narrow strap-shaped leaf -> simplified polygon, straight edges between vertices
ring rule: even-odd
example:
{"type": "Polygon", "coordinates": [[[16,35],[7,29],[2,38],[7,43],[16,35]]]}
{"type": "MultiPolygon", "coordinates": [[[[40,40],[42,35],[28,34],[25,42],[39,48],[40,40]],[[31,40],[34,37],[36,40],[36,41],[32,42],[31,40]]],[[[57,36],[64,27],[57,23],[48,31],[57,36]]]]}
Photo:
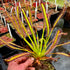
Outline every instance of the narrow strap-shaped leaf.
{"type": "MultiPolygon", "coordinates": [[[[10,19],[13,25],[18,32],[19,33],[21,34],[20,31],[18,28],[16,20],[14,23],[13,18],[14,17],[10,17],[7,11],[6,13],[7,15],[10,19]],[[16,26],[15,27],[15,25],[16,25],[16,26]]],[[[22,36],[23,35],[21,35],[21,36],[22,36]]]]}
{"type": "Polygon", "coordinates": [[[18,25],[18,23],[12,13],[12,18],[9,16],[9,14],[6,12],[7,15],[7,14],[16,30],[17,30],[21,37],[23,37],[23,35],[22,35],[18,25]],[[13,21],[13,20],[15,20],[13,21]],[[15,21],[15,22],[14,22],[15,21]],[[16,26],[15,26],[16,25],[16,26]]]}
{"type": "Polygon", "coordinates": [[[17,55],[16,55],[6,59],[3,59],[7,62],[9,62],[18,58],[22,56],[23,58],[23,56],[27,56],[31,54],[29,53],[22,53],[17,55]]]}
{"type": "Polygon", "coordinates": [[[65,9],[65,4],[63,10],[59,16],[56,20],[54,24],[48,37],[47,39],[46,37],[46,41],[44,46],[46,46],[49,40],[54,28],[57,24],[58,22],[65,12],[66,8],[65,9]]]}
{"type": "Polygon", "coordinates": [[[58,30],[57,33],[56,33],[51,45],[50,46],[46,52],[45,54],[48,54],[49,53],[55,48],[59,41],[61,36],[59,36],[60,30],[58,30]]]}
{"type": "Polygon", "coordinates": [[[65,45],[70,44],[70,42],[68,42],[61,44],[55,46],[57,47],[65,45]]]}
{"type": "MultiPolygon", "coordinates": [[[[43,47],[42,53],[44,56],[45,52],[45,51],[52,42],[54,40],[51,40],[46,46],[46,48],[43,47]]],[[[43,41],[46,42],[46,40],[43,41]]]]}
{"type": "MultiPolygon", "coordinates": [[[[37,51],[35,47],[35,45],[28,32],[25,27],[21,21],[19,17],[18,16],[18,20],[20,24],[19,24],[21,31],[23,31],[23,29],[30,40],[32,44],[35,51],[36,52],[37,51]]],[[[23,33],[24,32],[22,32],[22,33],[23,33]]],[[[24,39],[24,38],[23,37],[23,39],[24,39]]],[[[30,48],[31,48],[31,47],[30,46],[30,48]]]]}
{"type": "Polygon", "coordinates": [[[0,38],[0,42],[1,40],[4,44],[13,49],[14,49],[25,51],[33,54],[35,53],[27,49],[21,47],[15,44],[8,42],[6,42],[0,38]],[[13,47],[16,46],[18,47],[13,47]]]}
{"type": "MultiPolygon", "coordinates": [[[[19,33],[20,35],[26,42],[30,47],[32,50],[33,50],[32,44],[31,46],[30,43],[24,38],[22,34],[24,32],[20,32],[19,26],[14,16],[13,17],[13,13],[12,16],[14,20],[16,23],[17,28],[16,29],[19,33]]],[[[31,38],[30,38],[29,34],[27,34],[28,36],[31,41],[34,47],[34,44],[31,38]]],[[[26,28],[25,29],[23,23],[22,26],[24,29],[26,33],[27,33],[27,30],[25,30],[26,28]]],[[[14,24],[14,23],[11,18],[10,18],[13,23],[14,24]]],[[[21,23],[20,19],[18,19],[19,21],[21,23]]],[[[7,12],[7,14],[8,14],[8,13],[7,12]]],[[[9,17],[10,17],[10,16],[9,15],[9,17]]],[[[18,16],[18,18],[19,18],[19,17],[18,16]]],[[[22,24],[20,24],[20,25],[21,25],[22,24]]],[[[14,26],[15,26],[16,25],[14,25],[14,26]]],[[[35,51],[36,51],[36,50],[35,49],[35,51]]]]}
{"type": "Polygon", "coordinates": [[[48,18],[47,18],[45,9],[43,4],[41,4],[42,6],[44,17],[45,20],[44,25],[42,36],[41,44],[40,49],[41,53],[43,51],[42,49],[44,49],[42,47],[44,35],[45,27],[45,23],[46,21],[47,31],[47,37],[49,34],[49,25],[48,18]],[[42,51],[41,51],[41,50],[42,50],[42,51]]]}
{"type": "Polygon", "coordinates": [[[34,50],[33,46],[26,40],[27,39],[23,37],[24,40],[35,53],[37,51],[35,50],[34,50]]]}
{"type": "Polygon", "coordinates": [[[7,11],[6,12],[6,13],[8,17],[12,23],[15,29],[16,28],[18,27],[14,25],[16,24],[14,22],[7,11]]]}
{"type": "MultiPolygon", "coordinates": [[[[30,46],[31,49],[35,50],[36,53],[35,45],[32,40],[31,37],[29,35],[26,29],[26,28],[24,28],[27,35],[27,34],[33,45],[33,47],[30,46]],[[34,47],[34,49],[33,48],[34,47]]],[[[18,7],[17,7],[17,16],[19,21],[19,23],[18,23],[21,30],[22,31],[22,26],[21,25],[24,25],[21,22],[19,17],[18,7]],[[19,23],[20,23],[20,24],[19,23]]],[[[23,38],[25,41],[26,42],[25,38],[23,38]]],[[[22,33],[24,33],[22,32],[22,33]]],[[[24,27],[24,26],[23,26],[24,27]]],[[[28,44],[28,43],[27,44],[28,44]]]]}
{"type": "MultiPolygon", "coordinates": [[[[28,33],[28,32],[23,24],[20,20],[19,15],[18,18],[20,25],[18,26],[22,26],[19,28],[23,28],[20,30],[24,30],[26,34],[30,40],[33,46],[35,51],[36,51],[35,45],[33,41],[28,33]]],[[[30,10],[29,8],[29,12],[30,18],[32,20],[30,10]]],[[[31,20],[31,24],[32,24],[32,21],[31,20]]]]}
{"type": "Polygon", "coordinates": [[[30,8],[28,7],[30,19],[31,26],[33,26],[32,17],[30,8]]]}
{"type": "Polygon", "coordinates": [[[20,24],[19,27],[20,25],[21,30],[24,30],[26,34],[29,38],[31,42],[33,45],[34,46],[35,46],[27,30],[26,29],[26,28],[22,22],[21,21],[19,17],[18,16],[18,20],[20,24]]]}
{"type": "Polygon", "coordinates": [[[42,38],[40,46],[40,52],[42,52],[43,46],[43,39],[44,41],[43,37],[44,38],[45,26],[45,21],[44,24],[42,35],[42,38]]]}
{"type": "MultiPolygon", "coordinates": [[[[22,47],[11,42],[8,42],[8,44],[16,47],[17,48],[25,49],[24,46],[22,47]]],[[[13,48],[12,47],[12,49],[13,49],[13,48]]],[[[26,50],[27,50],[27,49],[26,48],[26,50]]]]}
{"type": "Polygon", "coordinates": [[[19,17],[19,9],[17,5],[16,9],[17,7],[17,17],[19,17]]]}
{"type": "MultiPolygon", "coordinates": [[[[37,46],[37,44],[36,37],[35,37],[33,29],[30,24],[28,19],[27,18],[27,17],[23,9],[22,10],[22,11],[28,24],[28,25],[33,36],[34,41],[36,46],[37,46]]],[[[35,46],[35,48],[36,48],[36,47],[35,46]]]]}
{"type": "Polygon", "coordinates": [[[65,4],[63,10],[59,16],[56,20],[53,26],[53,29],[57,24],[58,22],[65,12],[66,8],[65,9],[65,4]]]}
{"type": "Polygon", "coordinates": [[[37,45],[38,45],[37,48],[39,51],[39,39],[38,32],[36,32],[36,33],[37,45]]]}
{"type": "Polygon", "coordinates": [[[23,38],[24,35],[24,32],[21,25],[20,24],[19,20],[18,20],[18,17],[15,18],[14,16],[12,15],[13,18],[16,23],[16,25],[17,27],[16,29],[20,36],[23,38]],[[18,20],[18,23],[17,20],[18,20]],[[20,33],[19,33],[20,30],[20,33]],[[17,28],[18,28],[18,29],[17,28]],[[22,35],[22,36],[21,36],[22,35]]]}
{"type": "Polygon", "coordinates": [[[23,49],[15,47],[11,45],[7,42],[6,42],[0,38],[0,42],[1,41],[9,47],[13,49],[24,50],[24,51],[28,49],[23,49]]]}
{"type": "MultiPolygon", "coordinates": [[[[18,24],[17,22],[18,27],[21,32],[21,33],[24,37],[24,29],[22,27],[19,16],[19,9],[17,5],[17,20],[15,19],[16,22],[18,19],[18,24]]],[[[14,17],[14,16],[13,15],[13,17],[14,17]]]]}
{"type": "MultiPolygon", "coordinates": [[[[47,37],[49,34],[49,25],[48,18],[47,18],[45,9],[43,4],[41,4],[42,6],[43,11],[44,15],[45,23],[46,21],[47,31],[47,37]]],[[[46,45],[49,39],[47,39],[44,46],[42,52],[46,47],[46,45]]]]}
{"type": "MultiPolygon", "coordinates": [[[[13,18],[16,23],[17,28],[15,27],[17,31],[18,31],[20,35],[24,40],[30,47],[33,51],[33,48],[34,44],[31,38],[27,32],[27,31],[24,25],[23,24],[20,20],[20,19],[18,19],[19,17],[17,18],[19,21],[21,26],[22,26],[28,36],[31,41],[33,45],[33,46],[24,38],[22,33],[24,32],[20,32],[18,23],[17,22],[14,16],[13,15],[12,13],[13,18]]],[[[14,24],[14,23],[11,18],[10,18],[13,23],[14,24]]],[[[35,52],[36,52],[35,48],[34,51],[35,52]]],[[[7,12],[7,14],[8,14],[8,13],[7,12]]],[[[9,15],[9,17],[10,17],[10,16],[9,15]]],[[[14,25],[14,26],[15,26],[16,25],[14,25]]]]}
{"type": "Polygon", "coordinates": [[[62,52],[57,52],[55,53],[51,53],[49,54],[54,54],[63,55],[69,57],[70,57],[70,55],[62,52]]]}
{"type": "Polygon", "coordinates": [[[47,18],[45,9],[43,4],[41,4],[42,6],[44,17],[47,27],[47,37],[49,34],[49,25],[48,18],[47,18]]]}

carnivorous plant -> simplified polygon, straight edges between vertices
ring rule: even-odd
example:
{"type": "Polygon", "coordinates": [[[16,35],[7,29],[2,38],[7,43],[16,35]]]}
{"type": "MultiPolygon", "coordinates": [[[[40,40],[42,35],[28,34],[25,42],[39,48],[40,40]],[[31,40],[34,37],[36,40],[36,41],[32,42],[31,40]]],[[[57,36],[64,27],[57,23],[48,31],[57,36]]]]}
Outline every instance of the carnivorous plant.
{"type": "Polygon", "coordinates": [[[27,54],[30,53],[32,57],[34,57],[37,61],[44,60],[48,60],[49,59],[54,60],[54,58],[53,57],[49,57],[46,55],[53,54],[57,54],[64,55],[70,57],[70,55],[67,54],[62,52],[51,53],[53,50],[54,49],[57,47],[64,45],[69,44],[70,42],[67,42],[63,44],[59,44],[58,46],[59,39],[60,39],[62,34],[64,34],[60,29],[56,31],[54,38],[50,41],[49,40],[51,36],[53,30],[57,24],[57,23],[63,15],[65,11],[65,5],[63,10],[57,19],[56,20],[52,28],[51,29],[50,31],[48,19],[46,14],[45,9],[43,4],[41,4],[43,12],[44,17],[44,21],[42,22],[44,22],[43,27],[42,37],[40,38],[39,39],[38,32],[36,31],[34,31],[33,26],[32,17],[30,16],[32,16],[29,7],[28,10],[29,10],[30,22],[28,19],[26,15],[24,10],[22,9],[23,14],[27,22],[27,24],[31,33],[31,34],[33,38],[34,39],[32,39],[27,30],[25,26],[22,22],[19,16],[19,9],[17,6],[17,17],[15,18],[12,12],[12,17],[10,17],[10,15],[6,12],[12,23],[12,24],[22,39],[26,42],[30,49],[30,50],[26,48],[20,46],[10,42],[6,42],[4,41],[0,38],[1,41],[9,47],[13,49],[16,49],[28,52],[28,53],[23,54],[15,56],[9,59],[6,59],[6,61],[10,61],[15,59],[16,58],[27,54]],[[27,40],[24,34],[24,31],[30,40],[31,42],[31,43],[27,40]],[[46,29],[47,27],[46,31],[47,29],[47,34],[45,39],[44,37],[45,27],[46,29]]]}

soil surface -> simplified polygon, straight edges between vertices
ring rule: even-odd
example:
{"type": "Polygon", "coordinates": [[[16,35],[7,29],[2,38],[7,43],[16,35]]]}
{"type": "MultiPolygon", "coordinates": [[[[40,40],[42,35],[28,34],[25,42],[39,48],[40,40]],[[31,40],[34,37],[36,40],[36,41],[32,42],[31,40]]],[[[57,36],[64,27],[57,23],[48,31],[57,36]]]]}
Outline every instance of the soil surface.
{"type": "Polygon", "coordinates": [[[54,66],[48,61],[41,61],[41,65],[36,64],[34,65],[36,69],[37,70],[55,70],[54,66]]]}

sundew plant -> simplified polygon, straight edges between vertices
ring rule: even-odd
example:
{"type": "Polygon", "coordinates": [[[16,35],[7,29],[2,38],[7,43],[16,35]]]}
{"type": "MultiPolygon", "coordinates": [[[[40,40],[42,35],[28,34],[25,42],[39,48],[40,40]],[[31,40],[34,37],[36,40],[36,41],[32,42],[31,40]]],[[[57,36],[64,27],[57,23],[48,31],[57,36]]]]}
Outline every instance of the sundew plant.
{"type": "Polygon", "coordinates": [[[28,52],[28,53],[17,55],[9,59],[6,59],[6,61],[10,61],[15,59],[15,58],[28,54],[29,52],[31,56],[35,58],[35,59],[39,61],[42,60],[53,59],[51,60],[55,59],[52,57],[48,57],[45,55],[53,54],[57,54],[64,55],[70,57],[70,55],[67,54],[62,52],[51,53],[55,48],[63,45],[69,44],[70,42],[67,42],[63,44],[58,44],[60,38],[62,34],[64,34],[60,29],[56,31],[54,38],[50,41],[49,40],[51,36],[53,30],[57,24],[57,23],[60,19],[64,13],[65,11],[65,5],[63,10],[57,19],[56,20],[52,28],[51,29],[50,31],[48,19],[46,13],[45,9],[43,4],[41,4],[43,12],[44,18],[44,20],[43,23],[44,21],[43,28],[42,36],[43,37],[39,38],[38,33],[37,31],[34,31],[33,26],[32,18],[31,14],[31,10],[28,8],[29,11],[30,21],[28,19],[25,13],[24,9],[22,9],[23,14],[27,22],[27,24],[31,32],[33,39],[31,38],[27,30],[26,29],[26,28],[20,19],[19,14],[19,9],[17,6],[17,17],[15,18],[12,12],[12,17],[10,17],[10,15],[6,12],[12,23],[14,27],[23,40],[26,42],[30,49],[25,48],[22,46],[20,46],[10,42],[6,42],[4,41],[0,38],[1,41],[9,47],[13,49],[16,49],[28,52]],[[27,35],[31,42],[31,43],[28,41],[24,35],[24,30],[26,34],[27,35]],[[44,37],[45,27],[46,29],[47,27],[46,31],[47,29],[47,34],[45,39],[44,37]]]}

